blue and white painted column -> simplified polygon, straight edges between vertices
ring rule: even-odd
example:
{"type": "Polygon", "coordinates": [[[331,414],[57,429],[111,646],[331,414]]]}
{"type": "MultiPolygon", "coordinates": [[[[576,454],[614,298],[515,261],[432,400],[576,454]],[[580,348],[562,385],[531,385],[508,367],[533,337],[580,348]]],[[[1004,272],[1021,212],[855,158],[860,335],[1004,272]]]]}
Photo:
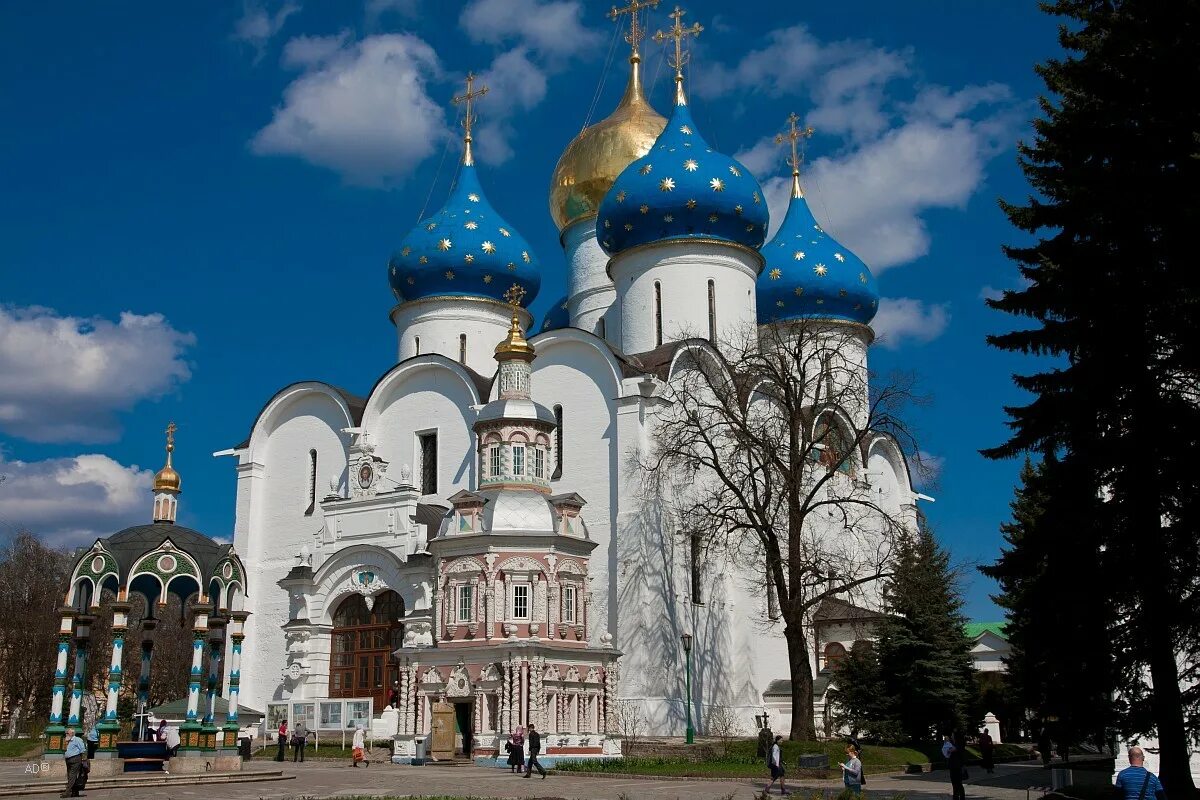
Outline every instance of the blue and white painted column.
{"type": "Polygon", "coordinates": [[[71,685],[71,698],[68,716],[67,724],[76,728],[79,735],[86,735],[86,731],[79,730],[82,721],[81,712],[81,701],[87,678],[87,666],[90,642],[90,625],[94,621],[94,617],[84,614],[79,614],[76,621],[75,630],[75,649],[74,669],[71,685]]]}
{"type": "Polygon", "coordinates": [[[229,656],[230,662],[230,670],[228,686],[228,708],[222,734],[224,747],[236,746],[239,723],[240,663],[245,635],[244,630],[245,622],[249,615],[247,611],[231,611],[227,630],[230,640],[229,656]]]}
{"type": "Polygon", "coordinates": [[[65,727],[63,723],[63,710],[65,694],[67,690],[67,667],[75,615],[74,608],[62,607],[61,614],[56,666],[53,685],[50,721],[46,731],[46,752],[62,753],[65,749],[65,727]]]}
{"type": "Polygon", "coordinates": [[[218,692],[223,663],[223,655],[225,620],[214,616],[209,623],[210,628],[208,643],[209,647],[208,668],[204,713],[202,723],[205,727],[214,725],[215,715],[215,702],[218,692]]]}
{"type": "Polygon", "coordinates": [[[195,603],[191,609],[194,615],[193,630],[193,647],[188,694],[188,703],[185,722],[180,726],[180,747],[182,751],[199,750],[203,748],[200,719],[198,715],[201,683],[203,672],[204,644],[208,628],[208,616],[212,606],[206,603],[195,603]]]}
{"type": "Polygon", "coordinates": [[[131,605],[127,600],[126,591],[120,590],[119,599],[110,605],[113,613],[112,634],[112,651],[110,663],[106,709],[102,722],[97,725],[100,739],[98,750],[103,751],[116,751],[116,742],[120,728],[117,711],[118,700],[123,678],[122,666],[125,638],[128,627],[131,605]]]}

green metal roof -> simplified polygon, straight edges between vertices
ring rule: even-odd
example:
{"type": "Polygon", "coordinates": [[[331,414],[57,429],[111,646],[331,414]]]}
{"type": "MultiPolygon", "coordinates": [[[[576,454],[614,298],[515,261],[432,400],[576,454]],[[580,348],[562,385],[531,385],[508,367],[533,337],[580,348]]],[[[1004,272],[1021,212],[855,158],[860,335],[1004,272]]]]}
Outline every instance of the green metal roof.
{"type": "Polygon", "coordinates": [[[1005,632],[1007,623],[1005,622],[969,622],[964,625],[964,631],[968,638],[975,639],[988,631],[1002,639],[1008,640],[1005,632]]]}

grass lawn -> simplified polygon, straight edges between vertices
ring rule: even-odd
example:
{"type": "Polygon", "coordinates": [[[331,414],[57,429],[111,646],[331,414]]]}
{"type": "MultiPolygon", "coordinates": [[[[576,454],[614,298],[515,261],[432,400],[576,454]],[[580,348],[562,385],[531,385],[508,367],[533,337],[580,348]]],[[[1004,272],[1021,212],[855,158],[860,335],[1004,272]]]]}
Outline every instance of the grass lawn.
{"type": "Polygon", "coordinates": [[[0,739],[0,758],[17,758],[33,755],[35,751],[40,750],[42,743],[40,739],[28,738],[18,738],[14,739],[0,739]]]}

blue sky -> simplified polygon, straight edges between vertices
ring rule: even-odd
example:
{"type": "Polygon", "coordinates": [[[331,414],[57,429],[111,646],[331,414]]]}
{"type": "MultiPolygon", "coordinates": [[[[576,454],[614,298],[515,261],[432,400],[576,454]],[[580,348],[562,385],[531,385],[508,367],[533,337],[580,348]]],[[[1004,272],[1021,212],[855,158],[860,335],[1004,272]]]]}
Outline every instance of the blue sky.
{"type": "MultiPolygon", "coordinates": [[[[396,359],[385,263],[428,200],[433,211],[445,195],[457,152],[452,96],[468,68],[482,74],[492,90],[479,107],[481,174],[491,202],[531,242],[547,272],[533,310],[540,315],[564,290],[563,257],[547,209],[546,188],[558,155],[583,124],[599,87],[594,122],[613,108],[625,81],[624,49],[605,14],[610,4],[572,0],[398,0],[5,4],[0,14],[0,91],[6,118],[0,173],[0,475],[0,532],[26,526],[57,542],[83,542],[150,517],[149,476],[162,462],[162,430],[172,418],[179,426],[176,464],[185,479],[180,521],[217,537],[231,535],[234,499],[233,463],[210,455],[242,440],[260,407],[279,387],[299,379],[323,379],[363,394],[396,359]]],[[[877,322],[885,343],[872,352],[877,370],[915,370],[931,403],[912,414],[924,449],[941,468],[926,512],[959,561],[994,559],[1019,463],[986,463],[976,451],[1004,439],[1002,404],[1021,401],[1008,376],[1027,364],[986,347],[983,336],[1012,324],[982,304],[982,297],[1018,280],[999,245],[1017,240],[995,203],[1028,193],[1015,161],[1014,142],[1027,136],[1038,92],[1032,64],[1058,52],[1054,22],[1029,2],[1001,0],[811,3],[694,1],[685,10],[707,28],[694,48],[688,79],[695,119],[711,144],[742,159],[763,183],[779,223],[786,166],[770,139],[794,110],[818,130],[809,145],[807,181],[814,213],[829,231],[873,266],[885,299],[877,322]]],[[[653,104],[665,110],[671,84],[657,45],[643,48],[653,104]]],[[[997,617],[985,579],[973,576],[967,612],[978,618],[997,617]]],[[[650,13],[650,30],[668,25],[666,3],[650,13]]]]}

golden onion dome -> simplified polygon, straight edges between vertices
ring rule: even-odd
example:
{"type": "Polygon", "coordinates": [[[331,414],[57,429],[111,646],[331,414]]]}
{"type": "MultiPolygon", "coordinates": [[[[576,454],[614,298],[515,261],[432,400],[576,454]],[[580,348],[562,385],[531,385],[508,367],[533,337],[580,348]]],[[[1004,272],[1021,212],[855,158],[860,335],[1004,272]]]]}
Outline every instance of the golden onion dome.
{"type": "Polygon", "coordinates": [[[154,476],[153,487],[154,491],[168,491],[179,492],[181,488],[181,478],[178,472],[172,467],[172,453],[174,449],[174,434],[176,427],[173,421],[167,428],[166,463],[154,476]]]}
{"type": "Polygon", "coordinates": [[[619,104],[607,118],[584,129],[569,145],[560,158],[553,174],[549,199],[551,216],[560,231],[576,221],[595,216],[603,198],[623,169],[636,159],[646,155],[666,125],[666,120],[653,109],[644,96],[640,72],[640,58],[636,52],[630,57],[631,71],[625,92],[619,104]]]}

